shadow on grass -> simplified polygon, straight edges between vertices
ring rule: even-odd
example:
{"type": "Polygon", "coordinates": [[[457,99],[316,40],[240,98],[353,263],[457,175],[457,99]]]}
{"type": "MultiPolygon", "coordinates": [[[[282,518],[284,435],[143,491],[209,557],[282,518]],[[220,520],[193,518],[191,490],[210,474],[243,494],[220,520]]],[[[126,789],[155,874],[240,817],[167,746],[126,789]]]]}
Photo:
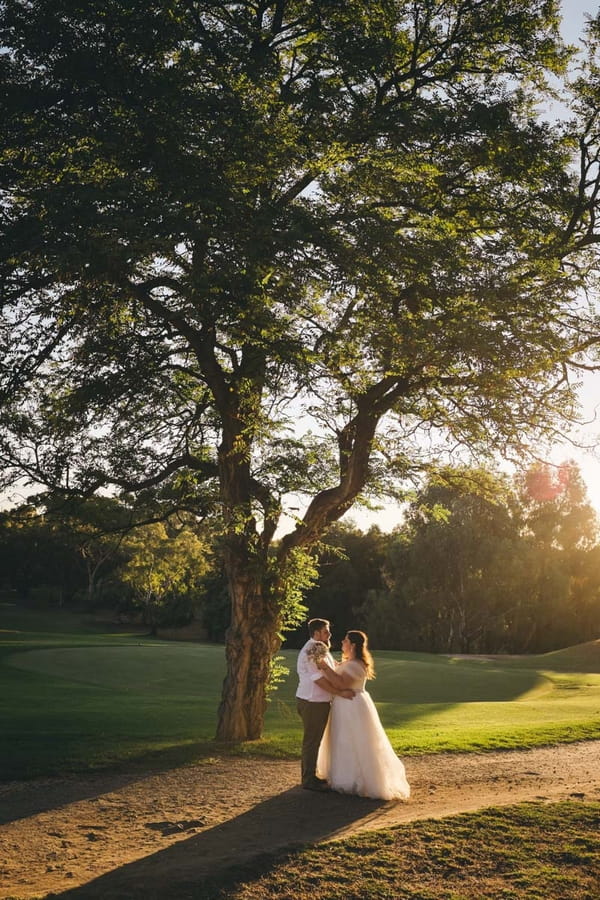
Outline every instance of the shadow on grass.
{"type": "Polygon", "coordinates": [[[96,898],[120,900],[208,900],[219,895],[220,891],[269,870],[284,853],[301,846],[326,840],[334,836],[338,830],[352,823],[375,816],[386,802],[330,793],[316,794],[296,787],[263,802],[243,814],[145,858],[123,866],[84,885],[49,897],[77,900],[92,900],[96,898]]]}

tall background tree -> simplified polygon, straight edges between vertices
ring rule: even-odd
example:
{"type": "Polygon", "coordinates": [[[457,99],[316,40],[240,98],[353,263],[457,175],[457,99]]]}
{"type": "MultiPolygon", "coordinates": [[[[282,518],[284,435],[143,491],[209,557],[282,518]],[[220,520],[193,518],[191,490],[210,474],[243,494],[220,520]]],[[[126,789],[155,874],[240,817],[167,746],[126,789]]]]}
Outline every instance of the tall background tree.
{"type": "Polygon", "coordinates": [[[261,733],[271,661],[314,573],[310,550],[362,493],[416,477],[442,447],[461,445],[480,451],[522,447],[528,433],[549,434],[573,409],[567,369],[597,339],[593,313],[575,299],[592,263],[597,202],[595,80],[582,81],[579,131],[541,123],[535,109],[565,72],[568,54],[558,35],[558,4],[549,0],[454,0],[441,4],[432,0],[292,0],[228,2],[130,0],[74,5],[63,0],[5,0],[0,7],[3,136],[1,151],[2,282],[0,455],[5,483],[22,476],[60,492],[89,495],[100,489],[160,492],[165,516],[179,507],[224,517],[223,554],[231,601],[226,673],[217,734],[224,739],[253,739],[261,733]],[[288,530],[274,541],[289,494],[300,498],[301,511],[288,530]]]}
{"type": "Polygon", "coordinates": [[[46,526],[55,531],[59,527],[62,533],[68,537],[68,544],[75,549],[85,568],[86,576],[86,598],[85,605],[89,610],[99,603],[103,576],[115,568],[121,560],[121,552],[124,535],[131,526],[132,512],[115,498],[103,496],[87,497],[84,502],[69,503],[61,494],[55,498],[49,494],[37,499],[39,509],[40,503],[46,526]]]}
{"type": "Polygon", "coordinates": [[[594,511],[589,503],[579,470],[572,464],[564,464],[558,468],[537,464],[524,473],[518,484],[523,534],[526,551],[526,573],[520,598],[509,626],[520,638],[518,649],[528,651],[542,651],[573,642],[587,623],[598,627],[598,572],[593,551],[598,538],[598,523],[594,511]]]}
{"type": "Polygon", "coordinates": [[[164,523],[155,523],[138,528],[127,537],[127,549],[130,554],[121,576],[124,582],[132,588],[136,605],[143,610],[144,622],[151,627],[151,633],[156,634],[161,619],[170,623],[185,624],[191,619],[194,606],[201,591],[202,579],[209,569],[207,546],[188,528],[182,527],[169,534],[164,523]]]}
{"type": "Polygon", "coordinates": [[[447,467],[432,475],[408,506],[405,523],[388,536],[386,553],[380,569],[384,588],[377,590],[366,610],[368,632],[375,647],[453,653],[543,652],[598,638],[600,634],[600,572],[598,568],[598,520],[587,499],[580,473],[574,462],[555,467],[536,464],[513,480],[489,471],[467,467],[447,467]]]}
{"type": "Polygon", "coordinates": [[[522,552],[517,505],[512,501],[509,481],[479,469],[465,468],[447,468],[432,476],[408,507],[405,524],[391,538],[385,568],[388,590],[380,593],[368,612],[368,629],[373,640],[384,648],[400,647],[431,652],[480,652],[491,649],[504,649],[506,608],[514,603],[514,589],[521,575],[522,552]]]}
{"type": "MultiPolygon", "coordinates": [[[[366,628],[367,609],[374,594],[383,587],[383,567],[390,537],[376,527],[371,527],[365,534],[354,525],[341,522],[332,526],[320,545],[317,557],[318,581],[306,592],[305,599],[308,617],[325,617],[333,623],[333,646],[339,646],[341,638],[349,628],[366,628]]],[[[306,628],[303,622],[301,627],[286,634],[286,646],[300,647],[306,642],[306,628]]]]}
{"type": "Polygon", "coordinates": [[[10,513],[0,513],[0,587],[14,595],[21,605],[28,606],[51,602],[59,607],[70,605],[78,591],[84,591],[88,582],[84,561],[77,542],[72,531],[55,520],[49,522],[34,506],[27,504],[10,513]]]}

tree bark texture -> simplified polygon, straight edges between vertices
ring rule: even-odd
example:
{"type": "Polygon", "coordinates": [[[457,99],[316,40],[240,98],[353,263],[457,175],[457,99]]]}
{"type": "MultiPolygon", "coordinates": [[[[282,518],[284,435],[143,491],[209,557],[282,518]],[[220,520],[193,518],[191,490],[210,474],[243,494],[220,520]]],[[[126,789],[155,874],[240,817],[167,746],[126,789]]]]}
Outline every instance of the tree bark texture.
{"type": "Polygon", "coordinates": [[[266,708],[266,690],[269,679],[271,662],[280,645],[277,603],[257,577],[249,573],[240,556],[229,550],[226,561],[231,602],[231,623],[226,635],[226,653],[227,673],[224,680],[216,736],[218,740],[236,741],[253,740],[261,738],[266,708]]]}

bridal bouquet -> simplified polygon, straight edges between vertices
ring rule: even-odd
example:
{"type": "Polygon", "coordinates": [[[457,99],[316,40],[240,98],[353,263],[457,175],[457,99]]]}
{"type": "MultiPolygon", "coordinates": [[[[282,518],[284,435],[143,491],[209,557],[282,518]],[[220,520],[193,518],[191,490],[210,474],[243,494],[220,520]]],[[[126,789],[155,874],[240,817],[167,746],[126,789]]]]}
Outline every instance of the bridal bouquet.
{"type": "Polygon", "coordinates": [[[329,649],[325,643],[316,640],[306,651],[307,657],[317,665],[327,656],[329,649]]]}

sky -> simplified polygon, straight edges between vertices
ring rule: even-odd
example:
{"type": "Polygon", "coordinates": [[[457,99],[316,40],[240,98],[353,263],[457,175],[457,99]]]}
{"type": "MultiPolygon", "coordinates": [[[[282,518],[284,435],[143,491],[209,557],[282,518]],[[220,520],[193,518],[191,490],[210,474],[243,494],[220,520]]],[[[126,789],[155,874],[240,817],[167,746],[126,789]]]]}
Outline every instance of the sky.
{"type": "MultiPolygon", "coordinates": [[[[581,409],[581,418],[586,424],[566,438],[562,444],[557,443],[546,457],[549,463],[558,464],[572,459],[578,466],[587,489],[588,499],[597,511],[600,519],[600,373],[583,376],[579,394],[581,409]],[[586,450],[573,445],[571,440],[586,444],[586,450]]],[[[600,9],[600,0],[561,0],[563,16],[561,31],[566,42],[578,45],[582,37],[586,13],[594,17],[600,9]]],[[[384,530],[389,530],[402,521],[402,511],[397,507],[387,506],[381,510],[365,512],[354,506],[345,517],[345,521],[351,521],[364,530],[372,525],[378,525],[384,530]]]]}

